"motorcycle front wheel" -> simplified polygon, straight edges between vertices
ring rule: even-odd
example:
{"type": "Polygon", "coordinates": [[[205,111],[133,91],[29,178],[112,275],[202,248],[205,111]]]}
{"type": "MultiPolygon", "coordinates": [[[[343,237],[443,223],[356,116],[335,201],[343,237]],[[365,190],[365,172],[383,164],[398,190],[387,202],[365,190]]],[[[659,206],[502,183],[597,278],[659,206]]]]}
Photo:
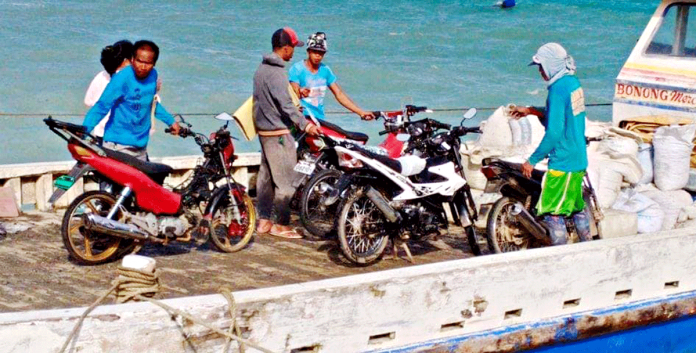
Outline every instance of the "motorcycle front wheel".
{"type": "Polygon", "coordinates": [[[384,215],[366,195],[363,189],[359,188],[350,194],[339,207],[339,213],[336,223],[337,233],[340,247],[345,257],[350,261],[361,266],[367,266],[377,262],[381,259],[389,241],[389,237],[385,227],[388,221],[384,215]]]}
{"type": "Polygon", "coordinates": [[[244,248],[249,242],[253,235],[256,222],[256,212],[250,196],[246,193],[239,191],[233,191],[236,203],[236,207],[230,200],[229,192],[223,198],[212,211],[212,219],[210,223],[210,231],[211,239],[216,248],[223,252],[235,252],[244,248]],[[239,219],[235,216],[238,211],[239,219]]]}
{"type": "MultiPolygon", "coordinates": [[[[91,213],[105,217],[116,202],[114,195],[101,191],[89,191],[77,197],[70,205],[64,215],[61,228],[61,235],[65,246],[69,254],[76,262],[86,265],[95,265],[111,261],[126,253],[124,249],[133,247],[133,241],[87,230],[84,225],[83,216],[91,213]]],[[[122,212],[118,211],[114,219],[119,220],[122,212]]]]}
{"type": "Polygon", "coordinates": [[[506,197],[501,197],[493,206],[489,212],[488,216],[486,232],[489,248],[492,253],[512,252],[526,249],[532,247],[533,236],[527,232],[517,219],[511,212],[516,201],[506,197]]]}
{"type": "Polygon", "coordinates": [[[327,206],[324,201],[330,196],[341,175],[340,171],[333,169],[326,169],[318,172],[309,180],[305,186],[301,199],[300,220],[307,231],[317,238],[321,239],[327,236],[334,228],[334,222],[338,206],[338,199],[327,206]]]}

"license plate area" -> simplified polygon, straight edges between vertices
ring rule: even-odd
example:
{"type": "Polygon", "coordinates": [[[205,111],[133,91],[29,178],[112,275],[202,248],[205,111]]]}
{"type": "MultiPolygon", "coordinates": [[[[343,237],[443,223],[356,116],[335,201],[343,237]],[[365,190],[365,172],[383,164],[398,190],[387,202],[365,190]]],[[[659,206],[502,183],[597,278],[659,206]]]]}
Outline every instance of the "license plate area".
{"type": "Polygon", "coordinates": [[[301,160],[295,165],[294,169],[295,171],[303,174],[310,175],[312,174],[316,166],[314,163],[306,162],[308,161],[301,160]]]}

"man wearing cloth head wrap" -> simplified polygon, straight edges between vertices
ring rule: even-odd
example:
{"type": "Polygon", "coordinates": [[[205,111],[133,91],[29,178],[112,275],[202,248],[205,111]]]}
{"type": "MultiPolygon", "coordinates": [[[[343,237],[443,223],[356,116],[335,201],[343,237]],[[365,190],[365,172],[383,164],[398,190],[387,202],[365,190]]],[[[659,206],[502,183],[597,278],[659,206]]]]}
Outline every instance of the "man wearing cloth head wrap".
{"type": "Polygon", "coordinates": [[[517,107],[512,110],[512,115],[517,118],[529,115],[535,115],[545,122],[546,132],[540,144],[522,167],[525,177],[531,177],[533,166],[544,158],[549,158],[549,168],[542,181],[542,191],[537,206],[537,215],[544,215],[544,221],[548,225],[553,245],[563,244],[567,243],[567,231],[564,218],[572,215],[581,241],[591,240],[589,219],[584,209],[585,205],[582,195],[582,183],[588,163],[587,158],[585,135],[585,110],[583,90],[575,74],[576,67],[573,59],[562,46],[556,43],[547,43],[538,49],[530,65],[537,65],[543,79],[548,82],[548,95],[544,111],[531,107],[517,107]]]}

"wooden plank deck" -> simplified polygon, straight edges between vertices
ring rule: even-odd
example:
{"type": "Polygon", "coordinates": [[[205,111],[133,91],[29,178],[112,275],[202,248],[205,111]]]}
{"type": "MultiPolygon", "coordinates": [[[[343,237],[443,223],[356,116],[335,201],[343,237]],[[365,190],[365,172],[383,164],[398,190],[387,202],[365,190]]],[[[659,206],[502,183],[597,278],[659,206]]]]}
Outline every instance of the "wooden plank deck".
{"type": "MultiPolygon", "coordinates": [[[[241,251],[233,254],[221,253],[208,244],[198,247],[192,244],[174,244],[167,247],[156,245],[145,246],[138,254],[154,257],[161,272],[162,283],[177,290],[165,290],[160,297],[170,298],[217,293],[225,285],[235,291],[276,286],[402,267],[413,266],[403,257],[397,260],[384,259],[377,264],[369,267],[353,267],[342,258],[340,250],[334,241],[285,240],[268,235],[260,236],[256,235],[249,246],[241,251]]],[[[80,266],[69,260],[60,235],[61,213],[28,212],[16,219],[0,220],[10,230],[18,227],[27,229],[9,235],[0,242],[0,261],[4,268],[0,281],[0,312],[6,312],[88,306],[106,290],[110,287],[120,261],[97,266],[80,266]]],[[[472,257],[464,234],[451,227],[449,235],[441,237],[440,245],[447,244],[444,250],[428,244],[412,247],[416,265],[472,257]]],[[[295,216],[295,225],[299,226],[295,216]]]]}

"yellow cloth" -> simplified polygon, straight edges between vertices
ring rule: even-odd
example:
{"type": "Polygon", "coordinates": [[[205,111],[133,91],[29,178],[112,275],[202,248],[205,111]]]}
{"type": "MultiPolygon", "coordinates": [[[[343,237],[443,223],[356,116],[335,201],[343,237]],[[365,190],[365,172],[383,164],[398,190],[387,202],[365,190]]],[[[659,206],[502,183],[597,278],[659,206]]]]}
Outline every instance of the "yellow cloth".
{"type": "MultiPolygon", "coordinates": [[[[652,143],[653,135],[656,129],[662,126],[679,125],[686,125],[694,123],[694,120],[687,118],[677,117],[666,115],[654,115],[656,116],[635,117],[630,119],[624,120],[619,123],[619,127],[636,133],[647,143],[652,143]]],[[[690,164],[691,168],[696,168],[696,144],[693,151],[692,151],[690,164]]]]}
{"type": "MultiPolygon", "coordinates": [[[[251,141],[257,134],[255,127],[253,115],[253,96],[251,96],[234,112],[233,116],[239,128],[242,132],[247,141],[251,141]]],[[[300,100],[290,84],[288,84],[288,90],[294,105],[299,109],[300,105],[300,100]]]]}

